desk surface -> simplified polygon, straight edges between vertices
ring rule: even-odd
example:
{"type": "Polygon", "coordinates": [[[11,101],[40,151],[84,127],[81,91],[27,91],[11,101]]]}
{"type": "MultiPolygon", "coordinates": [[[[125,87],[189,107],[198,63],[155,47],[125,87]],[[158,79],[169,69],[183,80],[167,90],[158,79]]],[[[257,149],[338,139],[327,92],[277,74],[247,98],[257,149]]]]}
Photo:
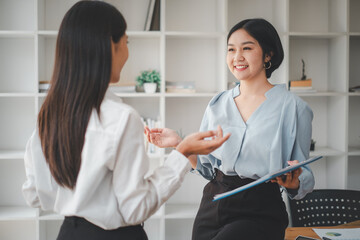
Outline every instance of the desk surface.
{"type": "MultiPolygon", "coordinates": [[[[293,240],[299,235],[301,235],[318,239],[320,239],[316,233],[312,230],[313,227],[312,227],[291,227],[286,229],[285,238],[285,240],[293,240]]],[[[337,226],[327,227],[314,227],[315,228],[322,228],[326,229],[337,228],[359,228],[360,226],[360,220],[353,222],[337,226]]]]}

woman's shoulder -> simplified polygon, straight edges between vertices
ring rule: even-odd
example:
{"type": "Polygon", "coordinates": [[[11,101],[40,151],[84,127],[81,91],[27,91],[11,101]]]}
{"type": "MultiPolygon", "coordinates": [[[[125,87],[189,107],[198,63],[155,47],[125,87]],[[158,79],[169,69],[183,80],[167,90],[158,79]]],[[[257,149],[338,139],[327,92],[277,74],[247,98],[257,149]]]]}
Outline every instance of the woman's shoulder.
{"type": "Polygon", "coordinates": [[[290,91],[286,88],[286,84],[278,84],[274,86],[279,90],[277,90],[279,94],[277,94],[277,95],[282,97],[281,101],[283,101],[286,103],[292,104],[296,104],[298,106],[303,106],[307,105],[306,101],[305,101],[294,93],[290,91]]]}
{"type": "Polygon", "coordinates": [[[107,92],[101,105],[100,111],[100,115],[99,117],[95,109],[89,123],[89,126],[97,129],[101,129],[103,131],[110,132],[114,133],[119,126],[124,124],[130,120],[128,119],[141,118],[137,112],[134,108],[127,104],[123,103],[122,99],[118,97],[112,93],[107,92]]]}
{"type": "Polygon", "coordinates": [[[226,90],[218,93],[210,100],[209,105],[210,106],[222,104],[225,102],[221,100],[228,99],[231,95],[232,97],[233,89],[229,89],[231,90],[226,90]]]}
{"type": "Polygon", "coordinates": [[[130,114],[136,112],[136,111],[134,108],[127,104],[123,102],[123,100],[119,97],[117,96],[109,90],[108,90],[101,105],[102,111],[109,111],[113,114],[130,114]]]}
{"type": "Polygon", "coordinates": [[[312,110],[311,109],[307,102],[305,101],[300,97],[287,89],[285,84],[280,84],[275,87],[278,87],[278,92],[281,93],[277,95],[281,97],[279,99],[284,105],[285,103],[285,108],[294,108],[298,113],[301,112],[307,112],[310,114],[312,114],[312,110]]]}

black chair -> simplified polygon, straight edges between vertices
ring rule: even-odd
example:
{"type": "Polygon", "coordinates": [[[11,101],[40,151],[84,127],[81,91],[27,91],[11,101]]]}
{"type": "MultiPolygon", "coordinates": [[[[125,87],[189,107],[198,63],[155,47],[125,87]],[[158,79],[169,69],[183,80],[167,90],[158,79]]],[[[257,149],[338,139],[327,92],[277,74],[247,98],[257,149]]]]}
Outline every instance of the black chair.
{"type": "Polygon", "coordinates": [[[302,200],[293,200],[289,199],[289,205],[291,213],[292,227],[334,226],[358,220],[360,220],[360,191],[348,190],[319,189],[307,194],[302,200]]]}

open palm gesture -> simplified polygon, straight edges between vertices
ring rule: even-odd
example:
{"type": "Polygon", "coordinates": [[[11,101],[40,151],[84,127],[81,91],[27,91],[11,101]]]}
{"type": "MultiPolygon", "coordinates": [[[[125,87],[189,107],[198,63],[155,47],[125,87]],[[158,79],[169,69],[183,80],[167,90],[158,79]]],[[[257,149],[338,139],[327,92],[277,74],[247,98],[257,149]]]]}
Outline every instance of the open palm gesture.
{"type": "Polygon", "coordinates": [[[161,148],[176,147],[182,140],[182,139],[174,130],[167,128],[157,128],[149,129],[149,128],[145,126],[144,129],[144,134],[146,135],[148,142],[149,142],[161,148]]]}

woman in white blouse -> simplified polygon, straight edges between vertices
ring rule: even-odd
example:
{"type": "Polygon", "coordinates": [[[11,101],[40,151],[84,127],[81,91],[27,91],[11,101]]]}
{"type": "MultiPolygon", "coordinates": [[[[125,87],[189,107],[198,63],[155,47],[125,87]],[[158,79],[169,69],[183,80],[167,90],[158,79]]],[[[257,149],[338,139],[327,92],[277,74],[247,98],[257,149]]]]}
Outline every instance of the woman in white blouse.
{"type": "Polygon", "coordinates": [[[33,207],[40,207],[44,210],[52,210],[66,217],[57,240],[86,239],[148,239],[141,223],[157,211],[162,204],[179,188],[184,176],[191,168],[187,157],[192,154],[207,154],[220,146],[229,136],[223,137],[221,129],[192,134],[183,140],[169,156],[164,165],[158,168],[148,177],[144,177],[149,169],[149,161],[144,148],[142,122],[137,112],[118,98],[108,90],[108,83],[118,81],[121,70],[128,57],[126,26],[125,20],[119,11],[111,5],[101,1],[79,1],[67,12],[61,24],[57,40],[55,66],[50,89],[39,113],[37,127],[27,144],[25,156],[25,165],[27,179],[23,186],[23,194],[28,204],[33,207]],[[203,140],[209,136],[213,140],[203,140]]]}
{"type": "MultiPolygon", "coordinates": [[[[276,30],[270,23],[263,19],[246,19],[236,24],[229,32],[228,37],[227,66],[236,79],[240,81],[240,85],[216,95],[207,106],[201,125],[200,130],[204,131],[215,127],[220,124],[225,132],[231,132],[232,136],[227,142],[210,154],[190,157],[193,169],[210,181],[205,187],[203,197],[193,227],[193,240],[236,240],[241,239],[264,240],[280,240],[284,239],[285,230],[288,224],[288,218],[285,206],[282,200],[278,183],[286,191],[291,198],[301,199],[314,188],[314,178],[310,168],[306,166],[296,170],[285,176],[274,179],[270,182],[262,184],[218,201],[212,201],[215,194],[223,193],[252,182],[271,172],[304,160],[309,157],[313,113],[309,106],[301,99],[287,90],[285,84],[273,85],[268,81],[273,71],[277,69],[282,62],[284,56],[281,42],[276,30]]],[[[180,139],[173,130],[166,129],[146,129],[149,141],[161,147],[166,147],[171,138],[173,143],[180,139]]]]}

